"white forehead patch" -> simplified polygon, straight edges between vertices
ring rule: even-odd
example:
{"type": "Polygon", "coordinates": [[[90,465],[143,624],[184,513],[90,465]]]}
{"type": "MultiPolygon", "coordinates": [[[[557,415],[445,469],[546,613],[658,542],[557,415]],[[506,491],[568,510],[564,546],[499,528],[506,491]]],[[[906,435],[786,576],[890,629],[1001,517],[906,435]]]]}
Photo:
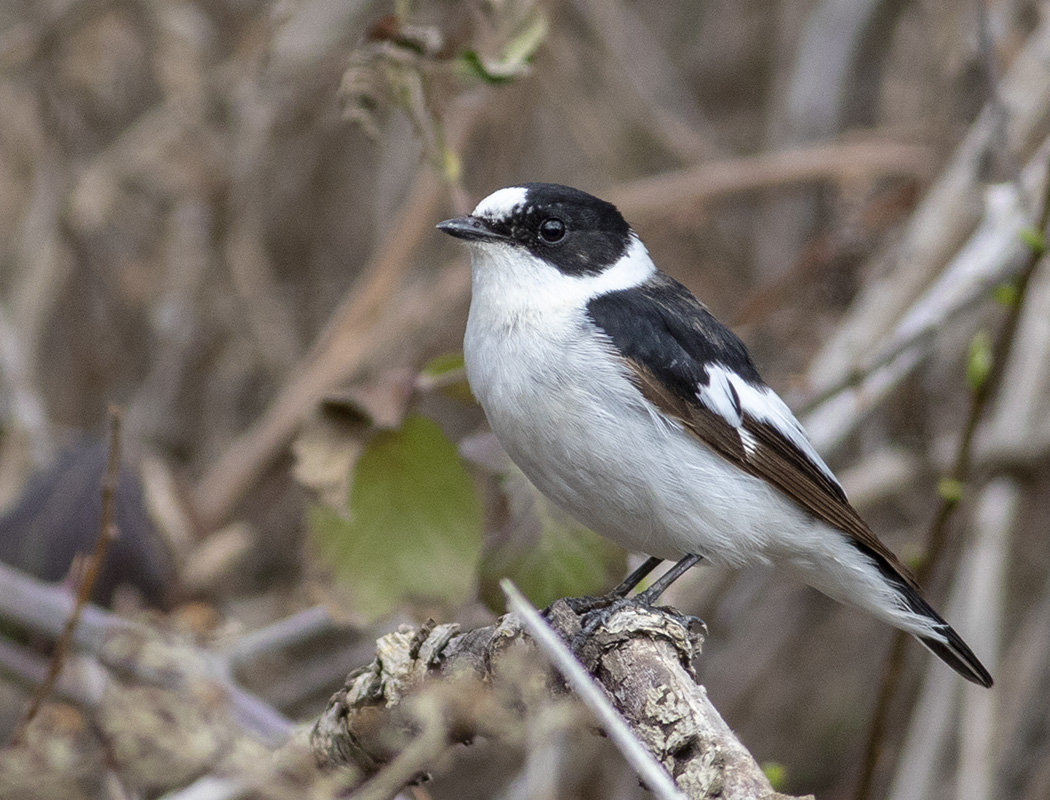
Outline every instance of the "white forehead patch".
{"type": "Polygon", "coordinates": [[[501,219],[509,217],[513,213],[514,209],[524,204],[527,193],[527,188],[515,186],[501,189],[491,194],[480,202],[472,212],[474,216],[492,219],[501,219]]]}

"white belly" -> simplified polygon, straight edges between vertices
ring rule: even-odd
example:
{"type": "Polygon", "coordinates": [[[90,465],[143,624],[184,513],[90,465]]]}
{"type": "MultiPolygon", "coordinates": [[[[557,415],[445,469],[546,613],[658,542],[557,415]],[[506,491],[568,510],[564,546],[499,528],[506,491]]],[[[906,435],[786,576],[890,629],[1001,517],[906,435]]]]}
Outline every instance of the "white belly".
{"type": "Polygon", "coordinates": [[[473,305],[464,344],[469,381],[503,447],[539,490],[587,526],[627,548],[674,560],[689,552],[735,566],[771,560],[815,536],[813,520],[767,484],[736,469],[685,431],[662,418],[629,380],[626,371],[587,330],[584,316],[568,314],[552,327],[549,313],[543,317],[543,337],[522,317],[516,325],[499,328],[484,320],[484,311],[473,305]]]}

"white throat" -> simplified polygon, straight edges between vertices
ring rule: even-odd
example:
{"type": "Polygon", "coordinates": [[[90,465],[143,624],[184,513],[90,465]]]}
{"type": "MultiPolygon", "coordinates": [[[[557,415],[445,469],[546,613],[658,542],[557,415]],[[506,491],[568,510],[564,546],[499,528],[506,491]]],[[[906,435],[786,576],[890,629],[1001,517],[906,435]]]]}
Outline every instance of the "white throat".
{"type": "Polygon", "coordinates": [[[564,274],[552,265],[520,248],[505,244],[485,242],[470,243],[472,274],[472,305],[489,305],[513,311],[541,311],[548,314],[555,310],[580,309],[592,298],[614,291],[636,287],[650,278],[657,270],[645,247],[633,233],[628,250],[617,263],[596,275],[573,276],[564,274]]]}

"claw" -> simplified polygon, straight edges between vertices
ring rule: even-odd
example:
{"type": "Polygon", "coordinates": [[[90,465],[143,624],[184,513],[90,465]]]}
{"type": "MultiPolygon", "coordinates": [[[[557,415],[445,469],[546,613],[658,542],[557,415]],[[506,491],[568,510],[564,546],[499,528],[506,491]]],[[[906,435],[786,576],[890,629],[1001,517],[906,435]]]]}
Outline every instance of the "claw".
{"type": "Polygon", "coordinates": [[[579,654],[597,630],[603,628],[615,614],[627,607],[637,607],[656,611],[669,616],[689,631],[701,631],[706,638],[707,632],[706,623],[699,616],[682,614],[670,606],[654,606],[643,593],[632,597],[617,597],[609,595],[599,598],[574,598],[566,600],[581,619],[581,629],[573,635],[570,646],[575,653],[579,654]],[[583,610],[577,610],[573,602],[578,600],[591,601],[603,601],[589,605],[583,603],[583,610]]]}

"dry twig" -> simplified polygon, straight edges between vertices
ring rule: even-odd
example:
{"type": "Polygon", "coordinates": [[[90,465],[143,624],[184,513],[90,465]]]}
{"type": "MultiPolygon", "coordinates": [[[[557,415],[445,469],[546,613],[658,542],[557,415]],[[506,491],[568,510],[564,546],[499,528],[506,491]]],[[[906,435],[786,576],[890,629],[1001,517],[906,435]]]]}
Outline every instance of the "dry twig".
{"type": "Polygon", "coordinates": [[[641,219],[736,194],[780,187],[826,181],[842,181],[898,175],[913,177],[928,175],[934,165],[934,151],[929,147],[901,142],[875,140],[871,141],[830,141],[751,156],[706,163],[685,169],[638,179],[613,188],[609,196],[629,220],[641,219]]]}
{"type": "Polygon", "coordinates": [[[109,412],[110,433],[108,461],[101,488],[102,497],[100,529],[93,553],[87,559],[76,597],[76,602],[54,647],[46,677],[37,687],[31,697],[24,715],[15,731],[13,741],[18,742],[24,734],[25,730],[51,692],[59,676],[84,609],[87,605],[110,543],[117,535],[114,519],[114,501],[121,462],[120,441],[121,411],[115,406],[111,406],[109,412]]]}
{"type": "MultiPolygon", "coordinates": [[[[866,286],[819,355],[813,360],[807,377],[815,395],[821,396],[863,370],[875,346],[884,341],[914,302],[941,273],[979,223],[982,211],[979,200],[986,176],[982,171],[989,150],[1000,144],[997,139],[998,111],[985,108],[901,233],[873,258],[872,273],[879,277],[866,286]]],[[[1004,75],[998,91],[1009,115],[1006,144],[1023,164],[1034,156],[1045,138],[1046,119],[1050,111],[1050,71],[1047,56],[1050,51],[1050,18],[1043,17],[1004,75]]]]}

